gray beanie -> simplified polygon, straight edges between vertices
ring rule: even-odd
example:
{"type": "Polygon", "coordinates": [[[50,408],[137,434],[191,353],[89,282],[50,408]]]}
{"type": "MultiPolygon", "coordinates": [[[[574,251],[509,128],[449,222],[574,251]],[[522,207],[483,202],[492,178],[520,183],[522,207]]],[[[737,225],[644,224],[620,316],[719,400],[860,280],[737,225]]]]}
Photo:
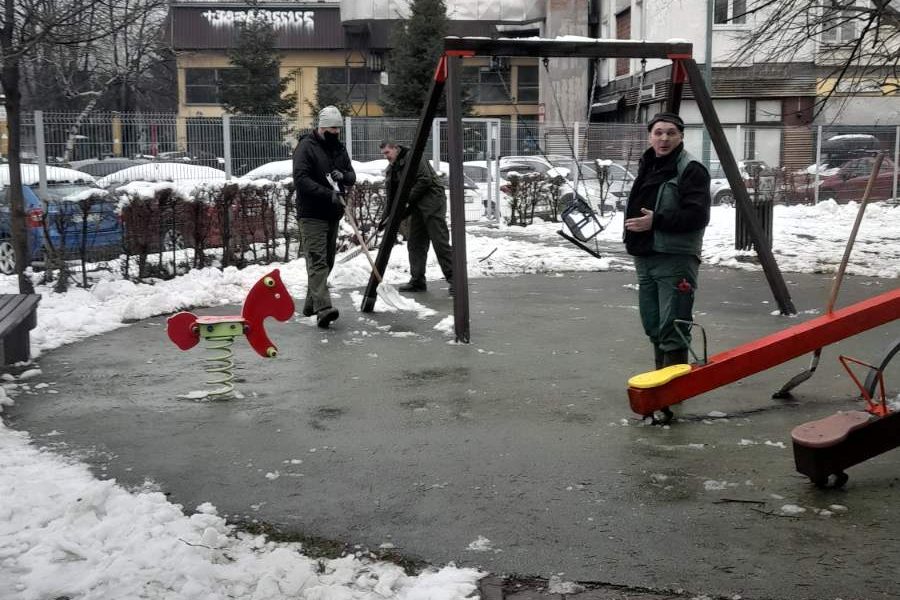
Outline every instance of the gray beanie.
{"type": "Polygon", "coordinates": [[[343,120],[339,109],[332,105],[330,105],[323,108],[318,115],[318,128],[343,127],[343,120]]]}

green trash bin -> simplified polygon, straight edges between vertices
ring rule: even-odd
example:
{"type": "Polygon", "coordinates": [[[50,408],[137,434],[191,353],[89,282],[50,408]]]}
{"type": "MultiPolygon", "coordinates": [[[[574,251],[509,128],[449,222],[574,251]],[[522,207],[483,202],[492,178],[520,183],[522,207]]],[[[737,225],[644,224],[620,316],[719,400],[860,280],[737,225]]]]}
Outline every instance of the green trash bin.
{"type": "MultiPolygon", "coordinates": [[[[775,177],[767,175],[758,177],[755,183],[754,193],[750,195],[751,209],[757,220],[762,231],[762,239],[768,249],[772,248],[772,236],[775,183],[775,177]]],[[[736,217],[735,250],[748,250],[755,249],[749,226],[741,211],[736,206],[736,217]]]]}

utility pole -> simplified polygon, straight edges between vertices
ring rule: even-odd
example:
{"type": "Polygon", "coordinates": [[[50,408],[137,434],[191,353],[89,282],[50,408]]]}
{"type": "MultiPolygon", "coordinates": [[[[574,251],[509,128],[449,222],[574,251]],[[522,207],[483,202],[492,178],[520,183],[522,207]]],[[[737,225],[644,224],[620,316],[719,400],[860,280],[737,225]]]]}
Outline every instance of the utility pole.
{"type": "MultiPolygon", "coordinates": [[[[707,15],[706,24],[704,77],[708,93],[712,98],[712,44],[714,13],[714,0],[706,0],[707,15]]],[[[705,126],[702,133],[702,153],[701,160],[709,170],[711,161],[711,151],[710,136],[705,126]]]]}

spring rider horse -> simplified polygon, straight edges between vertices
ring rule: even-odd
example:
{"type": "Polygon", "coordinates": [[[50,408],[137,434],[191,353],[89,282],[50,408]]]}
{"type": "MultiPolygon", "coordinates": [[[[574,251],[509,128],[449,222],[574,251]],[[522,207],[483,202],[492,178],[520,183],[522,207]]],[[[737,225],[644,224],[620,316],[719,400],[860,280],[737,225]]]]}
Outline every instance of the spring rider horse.
{"type": "Polygon", "coordinates": [[[264,319],[272,317],[284,322],[292,317],[295,309],[293,299],[280,278],[279,270],[275,269],[257,281],[248,293],[239,316],[197,316],[189,312],[180,312],[167,319],[167,335],[181,350],[186,351],[198,344],[201,339],[206,343],[205,348],[213,354],[205,359],[207,363],[206,371],[214,377],[206,382],[209,386],[222,386],[206,392],[206,396],[223,396],[233,392],[234,368],[232,345],[237,335],[245,335],[251,347],[264,358],[274,358],[277,354],[277,348],[267,335],[264,326],[264,319]]]}

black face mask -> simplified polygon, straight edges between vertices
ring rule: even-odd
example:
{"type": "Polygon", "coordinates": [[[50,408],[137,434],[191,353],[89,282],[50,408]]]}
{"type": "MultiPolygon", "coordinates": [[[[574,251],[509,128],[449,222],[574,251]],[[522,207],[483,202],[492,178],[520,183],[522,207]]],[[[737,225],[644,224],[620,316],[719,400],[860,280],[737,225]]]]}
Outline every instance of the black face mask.
{"type": "Polygon", "coordinates": [[[323,133],[323,139],[326,145],[333,147],[339,144],[339,136],[336,134],[327,131],[323,133]]]}

